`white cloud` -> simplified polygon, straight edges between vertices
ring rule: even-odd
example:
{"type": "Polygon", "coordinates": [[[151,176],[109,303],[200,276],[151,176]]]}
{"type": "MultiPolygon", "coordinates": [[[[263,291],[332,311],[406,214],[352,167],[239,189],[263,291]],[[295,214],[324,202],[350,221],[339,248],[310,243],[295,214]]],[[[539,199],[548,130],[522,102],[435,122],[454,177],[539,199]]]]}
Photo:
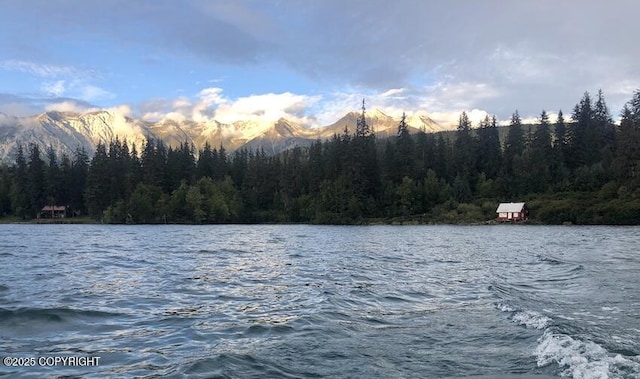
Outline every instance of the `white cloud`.
{"type": "Polygon", "coordinates": [[[401,94],[405,91],[404,90],[403,88],[397,88],[395,89],[390,89],[381,94],[380,93],[380,97],[386,98],[387,97],[391,97],[402,98],[398,96],[396,96],[401,94]]]}
{"type": "Polygon", "coordinates": [[[34,76],[38,78],[43,78],[43,82],[39,85],[42,92],[42,96],[55,97],[61,97],[63,96],[75,98],[88,102],[110,100],[116,97],[113,93],[93,83],[101,79],[99,75],[94,70],[78,68],[74,66],[64,66],[38,63],[30,61],[14,60],[6,60],[0,62],[0,69],[8,71],[19,72],[34,76]]]}
{"type": "Polygon", "coordinates": [[[111,99],[115,98],[115,94],[112,93],[104,89],[97,86],[91,85],[85,85],[78,87],[79,97],[86,101],[98,101],[111,99]]]}
{"type": "Polygon", "coordinates": [[[220,103],[215,111],[214,118],[219,121],[225,123],[230,123],[242,120],[264,120],[273,121],[283,118],[287,118],[295,122],[306,124],[309,122],[307,111],[311,105],[320,98],[310,96],[293,94],[289,92],[278,94],[271,93],[259,95],[253,95],[239,98],[231,102],[220,103]]]}
{"type": "MultiPolygon", "coordinates": [[[[191,119],[197,122],[203,122],[209,120],[212,116],[213,108],[220,104],[226,103],[226,99],[222,95],[223,90],[220,88],[215,87],[211,88],[207,88],[200,91],[198,102],[193,106],[189,115],[191,119]]],[[[183,109],[178,109],[174,106],[175,111],[185,110],[183,109]]]]}
{"type": "Polygon", "coordinates": [[[305,125],[309,125],[315,121],[309,114],[311,107],[320,100],[320,96],[311,96],[295,94],[288,92],[278,94],[272,93],[253,95],[233,99],[225,96],[221,88],[213,87],[201,90],[194,101],[182,96],[174,100],[154,99],[140,104],[141,118],[147,121],[156,121],[167,118],[177,121],[192,120],[196,122],[208,122],[214,120],[224,124],[229,124],[238,121],[264,121],[271,122],[283,118],[305,125]]]}
{"type": "Polygon", "coordinates": [[[90,107],[71,100],[68,100],[49,104],[45,106],[45,112],[56,111],[61,112],[82,113],[95,111],[99,110],[98,108],[90,107]]]}
{"type": "Polygon", "coordinates": [[[117,106],[108,108],[107,110],[111,112],[119,114],[126,117],[132,117],[133,115],[133,110],[131,106],[127,104],[123,104],[117,106]]]}
{"type": "Polygon", "coordinates": [[[0,68],[9,71],[16,71],[30,74],[45,78],[74,77],[83,77],[90,76],[91,72],[92,71],[82,70],[72,66],[63,66],[47,64],[42,64],[30,61],[14,60],[7,60],[0,62],[0,68]]]}
{"type": "Polygon", "coordinates": [[[17,117],[26,117],[31,116],[41,111],[32,105],[21,102],[8,102],[6,103],[0,103],[0,112],[5,114],[17,117]]]}
{"type": "Polygon", "coordinates": [[[57,97],[61,97],[65,92],[65,80],[57,80],[59,81],[51,82],[47,82],[43,83],[42,88],[42,89],[47,95],[57,97]]]}

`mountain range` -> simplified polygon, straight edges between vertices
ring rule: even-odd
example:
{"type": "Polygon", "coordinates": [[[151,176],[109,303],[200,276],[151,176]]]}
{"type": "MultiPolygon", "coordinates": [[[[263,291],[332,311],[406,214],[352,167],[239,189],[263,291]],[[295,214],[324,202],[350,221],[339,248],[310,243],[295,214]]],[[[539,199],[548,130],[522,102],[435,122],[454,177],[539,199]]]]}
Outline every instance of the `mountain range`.
{"type": "MultiPolygon", "coordinates": [[[[242,121],[226,124],[213,120],[198,122],[188,120],[178,121],[166,118],[156,122],[148,122],[123,115],[115,111],[102,110],[83,114],[53,111],[30,117],[15,117],[0,113],[0,159],[4,162],[14,162],[18,144],[26,146],[34,142],[44,149],[51,147],[59,154],[67,154],[71,156],[78,147],[83,148],[91,157],[99,141],[107,144],[116,137],[141,151],[148,137],[160,139],[170,146],[176,146],[187,141],[200,150],[207,142],[213,147],[224,146],[228,152],[241,148],[264,149],[267,154],[274,154],[295,146],[306,146],[319,139],[323,140],[331,138],[335,134],[342,134],[346,128],[353,135],[356,123],[361,114],[356,112],[349,112],[333,124],[321,127],[309,128],[283,118],[275,121],[260,120],[242,121]]],[[[400,120],[387,115],[377,109],[366,113],[366,120],[378,137],[384,138],[396,134],[400,120]]],[[[429,133],[452,129],[435,122],[423,113],[417,113],[405,119],[412,133],[422,129],[429,133]]]]}

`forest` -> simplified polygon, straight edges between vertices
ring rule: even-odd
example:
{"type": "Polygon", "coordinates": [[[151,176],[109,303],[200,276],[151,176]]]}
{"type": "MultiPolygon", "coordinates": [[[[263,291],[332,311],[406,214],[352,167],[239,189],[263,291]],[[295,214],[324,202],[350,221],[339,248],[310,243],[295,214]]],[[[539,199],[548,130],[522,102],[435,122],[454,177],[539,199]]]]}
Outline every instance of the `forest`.
{"type": "Polygon", "coordinates": [[[229,154],[223,147],[206,146],[198,152],[188,141],[176,147],[168,147],[160,140],[150,139],[139,149],[117,139],[98,145],[93,158],[80,148],[71,156],[58,157],[52,148],[44,149],[37,145],[19,146],[14,165],[0,165],[0,216],[10,220],[34,220],[44,205],[63,205],[67,207],[67,218],[83,218],[106,223],[307,223],[332,224],[405,223],[478,223],[493,219],[499,202],[524,201],[529,205],[531,222],[547,224],[640,224],[640,90],[636,90],[621,112],[619,123],[615,125],[601,90],[594,99],[587,91],[566,118],[560,110],[555,121],[543,110],[534,125],[524,125],[516,110],[507,126],[499,126],[495,117],[487,117],[473,128],[466,113],[461,113],[456,131],[430,134],[423,131],[411,134],[403,116],[395,137],[377,139],[365,117],[364,105],[354,133],[345,132],[325,141],[317,141],[308,147],[297,147],[272,157],[259,151],[238,150],[229,154]]]}

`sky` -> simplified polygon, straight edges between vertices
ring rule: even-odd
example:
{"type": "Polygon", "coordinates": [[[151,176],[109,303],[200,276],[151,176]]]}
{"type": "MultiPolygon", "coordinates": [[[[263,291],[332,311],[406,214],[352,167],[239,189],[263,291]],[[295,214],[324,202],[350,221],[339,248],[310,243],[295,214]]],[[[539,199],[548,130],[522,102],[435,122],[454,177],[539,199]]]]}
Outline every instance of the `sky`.
{"type": "Polygon", "coordinates": [[[126,115],[150,121],[165,119],[230,122],[257,118],[274,119],[284,117],[311,127],[333,123],[348,111],[358,111],[365,97],[368,109],[377,108],[390,115],[425,113],[442,124],[455,124],[461,111],[467,111],[475,123],[487,113],[507,121],[516,108],[524,119],[534,119],[543,109],[554,115],[560,108],[567,116],[586,90],[594,96],[601,88],[614,119],[640,85],[640,50],[637,44],[637,16],[640,12],[639,0],[440,0],[175,0],[0,0],[0,112],[16,116],[29,116],[52,110],[82,112],[100,109],[116,110],[126,115]]]}

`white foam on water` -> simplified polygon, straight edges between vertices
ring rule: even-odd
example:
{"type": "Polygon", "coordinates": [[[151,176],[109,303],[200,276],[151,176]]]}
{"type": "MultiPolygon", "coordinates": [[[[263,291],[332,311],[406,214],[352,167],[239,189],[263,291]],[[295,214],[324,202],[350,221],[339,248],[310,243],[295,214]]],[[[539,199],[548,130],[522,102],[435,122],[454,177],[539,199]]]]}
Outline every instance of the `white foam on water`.
{"type": "Polygon", "coordinates": [[[554,363],[565,369],[562,373],[562,377],[577,379],[602,379],[635,378],[640,374],[640,364],[619,354],[615,355],[611,354],[603,347],[591,341],[579,341],[567,335],[555,333],[547,329],[539,340],[535,352],[538,367],[542,367],[554,363]]]}
{"type": "Polygon", "coordinates": [[[540,313],[533,311],[524,310],[520,310],[508,304],[502,303],[498,303],[497,307],[500,311],[512,313],[511,318],[512,321],[520,325],[522,325],[528,328],[539,329],[539,330],[547,328],[551,323],[552,319],[540,313]]]}
{"type": "Polygon", "coordinates": [[[601,306],[601,310],[606,311],[610,311],[612,313],[616,314],[620,313],[620,309],[617,307],[607,307],[603,306],[602,308],[601,306]]]}
{"type": "Polygon", "coordinates": [[[512,317],[513,321],[528,328],[538,329],[541,330],[546,328],[552,323],[552,319],[537,312],[531,311],[521,311],[515,313],[512,317]]]}
{"type": "Polygon", "coordinates": [[[499,303],[496,305],[499,310],[503,312],[513,312],[517,311],[517,309],[505,303],[499,303]]]}
{"type": "Polygon", "coordinates": [[[640,356],[632,357],[625,357],[619,354],[611,354],[603,347],[592,341],[581,341],[564,334],[553,332],[552,319],[538,312],[526,310],[520,310],[508,304],[498,302],[497,307],[500,311],[511,313],[511,321],[531,329],[545,330],[539,340],[534,352],[539,368],[555,363],[565,370],[561,374],[563,378],[584,379],[613,379],[640,378],[640,356]]]}

